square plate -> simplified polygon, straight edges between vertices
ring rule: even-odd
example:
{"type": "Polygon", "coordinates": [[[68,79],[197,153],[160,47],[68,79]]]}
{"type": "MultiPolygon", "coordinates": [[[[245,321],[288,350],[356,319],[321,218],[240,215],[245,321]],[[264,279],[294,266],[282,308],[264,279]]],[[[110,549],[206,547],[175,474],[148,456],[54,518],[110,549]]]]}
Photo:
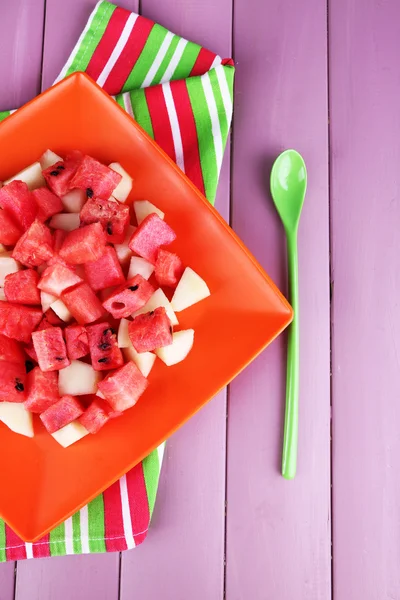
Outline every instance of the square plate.
{"type": "Polygon", "coordinates": [[[118,479],[166,439],[229,382],[287,326],[293,317],[290,306],[253,257],[216,211],[178,168],[121,107],[83,73],[76,73],[21,108],[0,125],[0,180],[4,180],[36,160],[48,147],[62,155],[77,148],[107,164],[118,160],[135,179],[131,200],[147,198],[165,212],[167,221],[177,233],[177,240],[170,248],[205,279],[211,291],[209,298],[178,314],[181,329],[195,328],[195,345],[185,362],[169,368],[158,360],[149,378],[151,384],[140,401],[121,418],[113,420],[97,435],[89,436],[67,449],[62,449],[44,429],[39,420],[35,418],[35,437],[30,439],[14,434],[0,422],[0,514],[15,532],[26,541],[35,541],[70,516],[118,479]]]}

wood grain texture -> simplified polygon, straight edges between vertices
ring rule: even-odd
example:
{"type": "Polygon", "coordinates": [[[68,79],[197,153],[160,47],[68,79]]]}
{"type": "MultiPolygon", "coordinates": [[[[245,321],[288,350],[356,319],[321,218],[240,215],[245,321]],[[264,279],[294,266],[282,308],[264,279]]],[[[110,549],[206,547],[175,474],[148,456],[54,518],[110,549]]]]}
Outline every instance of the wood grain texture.
{"type": "Polygon", "coordinates": [[[333,344],[332,348],[333,396],[333,449],[334,587],[336,600],[362,598],[366,600],[396,599],[400,597],[399,563],[400,559],[399,515],[400,499],[400,439],[399,434],[400,412],[399,344],[400,334],[399,292],[400,218],[399,188],[400,86],[397,58],[400,52],[399,3],[394,0],[339,0],[330,4],[331,144],[331,194],[333,293],[333,344]]]}
{"type": "Polygon", "coordinates": [[[58,557],[20,561],[18,563],[15,600],[93,600],[118,600],[119,574],[119,556],[117,552],[113,554],[89,555],[58,557]]]}
{"type": "Polygon", "coordinates": [[[311,0],[307,3],[254,0],[249,8],[248,0],[236,0],[234,16],[234,44],[237,67],[232,176],[232,223],[235,230],[282,289],[285,281],[283,231],[269,195],[269,174],[273,159],[285,148],[294,147],[303,154],[309,171],[309,186],[299,231],[301,368],[300,373],[300,427],[298,473],[295,481],[285,481],[280,474],[285,386],[285,358],[284,337],[280,338],[231,384],[228,412],[227,563],[226,600],[327,600],[331,598],[330,479],[330,401],[329,356],[330,344],[328,152],[327,63],[326,4],[317,0],[311,0]]]}
{"type": "MultiPolygon", "coordinates": [[[[223,600],[224,574],[226,411],[226,394],[224,390],[207,406],[168,441],[154,517],[147,540],[141,547],[122,555],[121,582],[121,600],[130,600],[136,596],[143,600],[162,598],[166,600],[223,600]]],[[[171,0],[142,0],[142,14],[160,23],[175,33],[207,46],[212,50],[228,57],[231,51],[231,1],[193,0],[186,2],[171,0]]],[[[229,220],[229,179],[230,157],[226,151],[224,159],[216,203],[217,208],[225,218],[229,220]]]]}
{"type": "Polygon", "coordinates": [[[9,563],[4,563],[0,564],[0,600],[14,600],[14,587],[15,573],[14,573],[16,565],[13,561],[9,563]]]}

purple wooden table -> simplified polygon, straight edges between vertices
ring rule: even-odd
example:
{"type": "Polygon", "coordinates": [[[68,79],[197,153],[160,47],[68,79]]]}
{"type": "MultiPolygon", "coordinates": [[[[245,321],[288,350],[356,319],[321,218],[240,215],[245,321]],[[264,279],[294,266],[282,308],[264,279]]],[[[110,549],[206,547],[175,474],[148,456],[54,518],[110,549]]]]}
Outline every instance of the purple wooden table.
{"type": "MultiPolygon", "coordinates": [[[[32,560],[0,566],[0,600],[224,600],[398,600],[400,596],[400,438],[399,315],[400,271],[397,266],[399,248],[400,82],[400,11],[398,0],[337,0],[326,3],[319,0],[148,0],[121,0],[120,5],[136,10],[189,39],[193,39],[224,56],[233,53],[237,66],[236,99],[231,151],[226,153],[216,206],[279,285],[285,287],[285,262],[282,229],[267,194],[267,181],[273,158],[285,147],[296,147],[305,157],[309,172],[309,190],[300,229],[301,323],[301,398],[298,478],[286,483],[279,474],[284,393],[285,340],[282,336],[233,383],[169,441],[151,531],[144,545],[127,553],[32,560]]],[[[96,0],[2,0],[0,26],[0,108],[14,108],[50,85],[66,60],[96,0]]]]}

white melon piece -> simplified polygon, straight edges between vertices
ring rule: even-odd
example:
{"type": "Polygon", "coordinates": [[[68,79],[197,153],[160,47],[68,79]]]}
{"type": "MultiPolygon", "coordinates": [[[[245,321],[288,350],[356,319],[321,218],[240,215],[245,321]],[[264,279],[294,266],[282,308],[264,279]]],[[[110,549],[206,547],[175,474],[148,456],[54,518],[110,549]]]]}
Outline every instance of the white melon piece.
{"type": "Polygon", "coordinates": [[[112,196],[120,202],[124,203],[127,199],[130,193],[132,188],[133,180],[131,176],[127,173],[119,163],[111,163],[108,167],[121,175],[122,177],[121,181],[113,191],[112,196]]]}
{"type": "Polygon", "coordinates": [[[41,303],[42,307],[42,311],[45,312],[51,307],[51,305],[57,301],[57,297],[41,290],[40,295],[41,303]]]}
{"type": "Polygon", "coordinates": [[[174,311],[178,312],[183,310],[210,296],[210,290],[205,282],[194,270],[187,266],[176,288],[175,292],[171,301],[171,305],[174,311]]]}
{"type": "Polygon", "coordinates": [[[80,440],[84,437],[89,433],[86,428],[77,421],[74,421],[63,427],[57,431],[51,434],[54,439],[62,446],[65,448],[75,443],[80,440]]]}
{"type": "Polygon", "coordinates": [[[79,213],[86,202],[87,198],[85,190],[82,190],[77,188],[70,191],[61,198],[64,209],[67,213],[79,213]]]}
{"type": "Polygon", "coordinates": [[[59,389],[60,397],[67,394],[78,395],[96,394],[98,387],[98,383],[101,378],[101,374],[93,369],[91,365],[78,360],[72,360],[69,366],[59,371],[59,389]]]}
{"type": "Polygon", "coordinates": [[[136,228],[135,226],[129,225],[126,234],[124,242],[121,244],[115,244],[114,246],[119,262],[123,264],[127,263],[132,255],[132,252],[129,247],[128,244],[131,237],[136,228]]]}
{"type": "Polygon", "coordinates": [[[61,213],[54,215],[51,219],[49,224],[51,228],[57,229],[61,229],[67,231],[71,231],[79,228],[80,224],[80,218],[78,213],[61,213]]]}
{"type": "Polygon", "coordinates": [[[17,180],[25,182],[30,190],[45,186],[46,184],[45,180],[42,174],[42,168],[40,162],[35,162],[8,180],[4,182],[4,186],[12,181],[17,180]]]}
{"type": "Polygon", "coordinates": [[[0,420],[14,432],[29,437],[33,437],[34,435],[32,414],[25,408],[23,403],[5,402],[0,402],[0,420]]]}
{"type": "Polygon", "coordinates": [[[122,349],[123,354],[126,361],[133,361],[141,372],[144,377],[148,376],[154,365],[156,359],[156,355],[151,352],[146,352],[138,353],[131,343],[130,346],[122,349]]]}
{"type": "Polygon", "coordinates": [[[4,292],[4,288],[0,288],[0,301],[7,301],[7,299],[4,292]]]}
{"type": "Polygon", "coordinates": [[[163,220],[165,215],[163,212],[150,202],[146,200],[142,200],[140,201],[134,201],[134,208],[138,225],[150,214],[155,213],[163,220]]]}
{"type": "Polygon", "coordinates": [[[144,279],[148,280],[153,272],[155,267],[150,262],[143,258],[134,256],[131,259],[128,275],[128,280],[138,274],[140,274],[144,279]]]}
{"type": "Polygon", "coordinates": [[[39,160],[42,170],[44,170],[48,168],[56,163],[63,160],[64,159],[49,149],[44,152],[44,153],[39,160]]]}
{"type": "Polygon", "coordinates": [[[103,399],[107,399],[106,398],[103,393],[99,390],[97,390],[96,395],[97,396],[103,399]]]}
{"type": "Polygon", "coordinates": [[[172,344],[155,350],[156,355],[168,366],[174,365],[182,361],[186,358],[193,346],[194,338],[194,329],[189,329],[176,332],[173,333],[173,340],[172,344]]]}
{"type": "Polygon", "coordinates": [[[118,331],[118,337],[117,339],[119,348],[126,348],[130,346],[131,344],[128,332],[128,327],[130,322],[128,319],[122,318],[121,318],[118,331]]]}
{"type": "Polygon", "coordinates": [[[136,317],[137,315],[146,313],[154,310],[159,307],[164,307],[167,315],[174,326],[180,324],[175,314],[167,297],[161,288],[158,288],[153,294],[145,306],[133,313],[132,317],[136,317]]]}
{"type": "Polygon", "coordinates": [[[7,252],[0,254],[0,287],[4,286],[5,277],[9,274],[14,273],[20,270],[21,266],[19,262],[12,258],[10,252],[7,252]]]}
{"type": "Polygon", "coordinates": [[[64,303],[60,299],[56,299],[50,306],[50,307],[61,320],[65,322],[69,322],[72,318],[72,315],[64,303]]]}

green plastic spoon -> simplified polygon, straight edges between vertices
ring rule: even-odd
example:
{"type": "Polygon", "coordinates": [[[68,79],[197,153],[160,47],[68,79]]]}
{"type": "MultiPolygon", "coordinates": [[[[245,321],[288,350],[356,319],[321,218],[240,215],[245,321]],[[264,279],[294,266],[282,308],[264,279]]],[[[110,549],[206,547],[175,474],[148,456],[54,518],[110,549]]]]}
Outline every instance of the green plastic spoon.
{"type": "Polygon", "coordinates": [[[294,150],[287,150],[278,156],[272,168],[270,182],[271,194],[277,210],[283,223],[287,239],[288,270],[289,286],[289,298],[294,310],[294,318],[288,333],[286,396],[286,404],[282,464],[282,475],[287,479],[293,479],[296,473],[297,459],[299,387],[299,311],[298,288],[298,258],[297,235],[300,216],[304,201],[307,184],[307,172],[304,160],[300,154],[294,150]]]}

